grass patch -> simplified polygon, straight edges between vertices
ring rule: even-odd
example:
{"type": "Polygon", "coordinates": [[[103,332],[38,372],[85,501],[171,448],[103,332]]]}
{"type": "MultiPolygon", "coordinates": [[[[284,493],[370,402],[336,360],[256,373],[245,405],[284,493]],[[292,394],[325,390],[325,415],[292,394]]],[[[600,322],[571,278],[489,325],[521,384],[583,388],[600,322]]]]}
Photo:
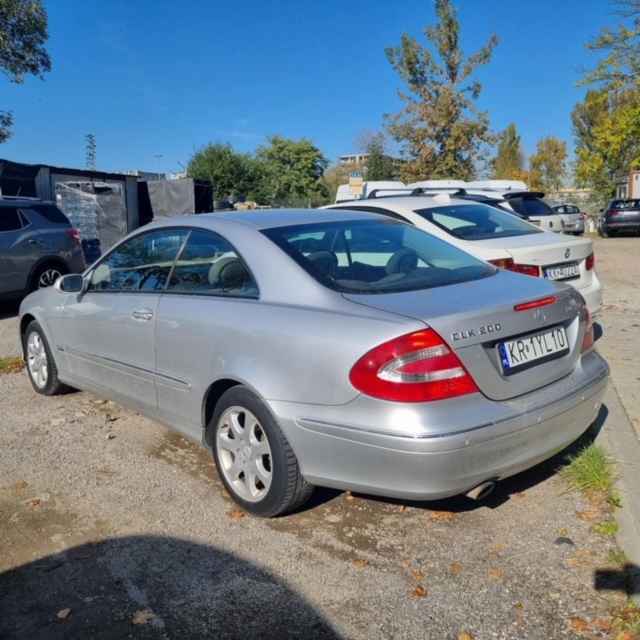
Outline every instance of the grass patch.
{"type": "Polygon", "coordinates": [[[618,548],[609,550],[608,559],[609,563],[616,566],[621,567],[625,566],[628,562],[628,559],[624,551],[618,548]]]}
{"type": "Polygon", "coordinates": [[[0,374],[9,373],[13,373],[21,371],[25,367],[24,362],[22,358],[18,357],[0,357],[0,374]]]}
{"type": "Polygon", "coordinates": [[[596,444],[592,444],[570,459],[569,465],[562,469],[562,475],[571,487],[584,493],[595,492],[603,494],[608,500],[613,501],[617,500],[612,491],[614,481],[613,468],[613,463],[601,447],[596,444]]]}
{"type": "Polygon", "coordinates": [[[634,604],[630,603],[624,607],[614,612],[612,625],[617,634],[616,638],[622,638],[632,640],[640,634],[640,608],[634,604]]]}
{"type": "Polygon", "coordinates": [[[604,536],[614,537],[618,530],[618,523],[614,520],[608,520],[595,524],[593,527],[594,532],[604,536]]]}

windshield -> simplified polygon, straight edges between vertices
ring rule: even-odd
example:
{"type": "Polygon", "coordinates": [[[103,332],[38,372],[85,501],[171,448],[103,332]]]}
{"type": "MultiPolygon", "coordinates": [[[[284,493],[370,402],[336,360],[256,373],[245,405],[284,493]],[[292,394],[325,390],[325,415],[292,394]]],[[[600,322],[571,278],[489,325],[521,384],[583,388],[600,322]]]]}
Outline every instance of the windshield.
{"type": "Polygon", "coordinates": [[[267,229],[262,232],[298,263],[305,270],[324,285],[340,292],[374,294],[428,289],[487,277],[497,272],[493,267],[469,255],[445,242],[411,226],[389,220],[352,220],[300,225],[267,229]]]}
{"type": "Polygon", "coordinates": [[[610,209],[621,210],[629,210],[640,209],[640,200],[613,200],[610,206],[610,209]]]}
{"type": "Polygon", "coordinates": [[[538,233],[542,232],[515,215],[481,203],[453,205],[417,210],[416,213],[435,225],[457,238],[465,240],[483,240],[518,236],[538,233]]]}
{"type": "Polygon", "coordinates": [[[541,216],[554,215],[554,212],[549,205],[539,198],[533,197],[516,197],[507,199],[509,204],[518,214],[529,216],[541,216]]]}

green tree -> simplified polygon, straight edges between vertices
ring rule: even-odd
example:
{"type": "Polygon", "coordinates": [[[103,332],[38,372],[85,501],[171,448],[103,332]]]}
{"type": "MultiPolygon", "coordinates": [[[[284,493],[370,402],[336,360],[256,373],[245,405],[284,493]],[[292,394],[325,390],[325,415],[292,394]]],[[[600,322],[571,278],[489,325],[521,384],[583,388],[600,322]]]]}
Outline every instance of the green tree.
{"type": "Polygon", "coordinates": [[[235,152],[230,144],[216,143],[209,143],[194,154],[187,165],[187,175],[192,178],[209,181],[213,186],[214,200],[221,201],[227,198],[245,198],[256,188],[260,178],[258,166],[254,159],[247,155],[235,152]]]}
{"type": "Polygon", "coordinates": [[[499,138],[496,157],[492,160],[493,177],[497,179],[522,179],[524,174],[524,156],[521,145],[521,139],[517,132],[515,124],[511,124],[500,134],[499,138]]]}
{"type": "Polygon", "coordinates": [[[588,49],[602,55],[595,68],[585,74],[581,84],[595,84],[608,89],[627,89],[637,87],[640,76],[640,0],[617,0],[616,4],[619,9],[618,13],[624,21],[616,28],[604,28],[594,40],[587,44],[588,49]]]}
{"type": "Polygon", "coordinates": [[[310,206],[327,202],[329,194],[327,188],[321,179],[328,163],[319,149],[309,140],[305,138],[297,140],[290,139],[277,135],[268,138],[268,144],[259,147],[256,153],[256,160],[260,167],[260,196],[271,204],[283,206],[310,206]]]}
{"type": "Polygon", "coordinates": [[[536,151],[530,158],[529,165],[529,185],[531,189],[549,192],[557,191],[561,188],[567,171],[566,166],[567,151],[565,142],[553,136],[549,136],[538,141],[536,151]]]}
{"type": "Polygon", "coordinates": [[[498,37],[493,34],[482,48],[465,59],[459,40],[460,26],[452,0],[435,0],[438,24],[426,28],[425,34],[430,47],[424,47],[408,34],[403,34],[399,46],[386,49],[387,58],[407,86],[409,92],[399,91],[399,96],[405,105],[399,113],[385,116],[389,133],[401,144],[408,161],[402,165],[401,176],[407,180],[430,178],[450,178],[471,179],[474,174],[475,163],[484,144],[493,143],[494,139],[490,131],[488,115],[478,110],[475,104],[481,92],[481,83],[472,77],[476,69],[490,61],[498,37]]]}
{"type": "MultiPolygon", "coordinates": [[[[0,0],[0,69],[11,82],[19,84],[23,82],[26,75],[33,75],[40,78],[51,69],[51,62],[44,45],[48,38],[47,21],[47,14],[40,0],[0,0]]],[[[5,142],[11,135],[11,128],[13,124],[13,114],[7,111],[0,111],[0,143],[5,142]]]]}
{"type": "Polygon", "coordinates": [[[366,172],[365,176],[368,181],[381,180],[393,180],[396,174],[396,168],[394,160],[386,152],[384,135],[381,132],[372,136],[364,151],[368,154],[366,166],[366,172]]]}
{"type": "Polygon", "coordinates": [[[584,76],[581,83],[595,86],[573,110],[572,119],[576,148],[575,176],[578,185],[591,188],[602,203],[614,195],[616,183],[632,169],[640,167],[640,0],[618,0],[617,4],[622,22],[614,29],[606,28],[591,42],[587,45],[590,50],[601,55],[596,67],[584,76]]]}
{"type": "Polygon", "coordinates": [[[616,183],[632,169],[640,167],[640,93],[636,90],[631,89],[624,92],[591,92],[586,95],[585,102],[574,108],[574,132],[576,136],[576,181],[578,185],[592,188],[603,202],[614,195],[616,183]],[[585,127],[585,123],[590,123],[590,128],[585,127]]]}

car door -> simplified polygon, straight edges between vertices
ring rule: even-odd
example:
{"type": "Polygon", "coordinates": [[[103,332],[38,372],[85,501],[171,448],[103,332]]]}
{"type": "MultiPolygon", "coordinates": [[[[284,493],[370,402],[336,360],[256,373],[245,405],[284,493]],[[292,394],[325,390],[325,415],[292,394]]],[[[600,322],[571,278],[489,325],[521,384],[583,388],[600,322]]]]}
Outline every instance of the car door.
{"type": "Polygon", "coordinates": [[[194,229],[185,244],[158,305],[156,334],[157,382],[159,410],[161,417],[192,437],[201,438],[202,397],[216,377],[215,371],[225,371],[225,348],[235,340],[242,340],[242,318],[251,317],[256,311],[258,288],[246,264],[232,245],[220,235],[208,230],[194,229]]]}
{"type": "Polygon", "coordinates": [[[183,228],[163,228],[140,233],[119,244],[98,263],[88,276],[89,280],[87,291],[65,305],[61,331],[56,332],[62,348],[65,352],[72,377],[90,387],[119,399],[127,400],[144,410],[153,412],[157,407],[155,380],[155,336],[156,314],[160,293],[168,279],[176,257],[189,232],[183,228]]]}
{"type": "Polygon", "coordinates": [[[28,273],[35,260],[29,260],[31,249],[25,233],[26,222],[16,207],[0,207],[0,293],[18,292],[23,290],[26,286],[28,273]]]}

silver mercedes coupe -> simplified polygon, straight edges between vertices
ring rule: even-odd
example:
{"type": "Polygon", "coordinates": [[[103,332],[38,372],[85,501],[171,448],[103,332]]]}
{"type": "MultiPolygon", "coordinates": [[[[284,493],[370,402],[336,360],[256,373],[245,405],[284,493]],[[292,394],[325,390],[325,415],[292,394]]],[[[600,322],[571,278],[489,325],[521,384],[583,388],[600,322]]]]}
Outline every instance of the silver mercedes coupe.
{"type": "Polygon", "coordinates": [[[172,427],[210,448],[222,481],[235,500],[249,512],[262,516],[275,516],[301,507],[315,485],[425,501],[464,493],[477,499],[485,496],[498,481],[545,460],[578,438],[596,417],[608,379],[608,365],[595,350],[592,323],[581,294],[570,286],[500,270],[415,227],[374,214],[342,211],[274,210],[265,212],[200,215],[168,219],[137,229],[81,274],[64,276],[51,288],[31,293],[20,306],[20,328],[27,370],[36,393],[53,395],[68,387],[89,390],[122,403],[172,427]]]}

